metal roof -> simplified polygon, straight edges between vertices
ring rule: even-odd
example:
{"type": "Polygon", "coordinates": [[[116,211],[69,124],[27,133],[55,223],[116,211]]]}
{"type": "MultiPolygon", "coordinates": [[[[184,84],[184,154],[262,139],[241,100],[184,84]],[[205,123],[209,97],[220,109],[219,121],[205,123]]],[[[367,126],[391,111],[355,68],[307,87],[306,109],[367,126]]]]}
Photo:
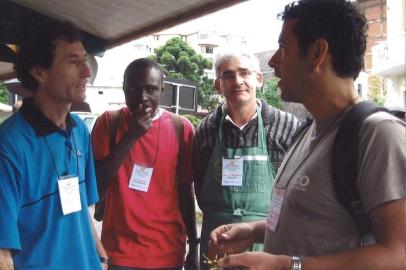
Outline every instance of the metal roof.
{"type": "Polygon", "coordinates": [[[4,44],[15,44],[22,29],[41,22],[52,19],[72,22],[85,33],[85,46],[90,54],[100,54],[105,50],[152,33],[162,30],[198,17],[230,6],[246,0],[113,0],[36,0],[0,0],[0,81],[14,77],[11,63],[14,57],[13,52],[4,44]]]}

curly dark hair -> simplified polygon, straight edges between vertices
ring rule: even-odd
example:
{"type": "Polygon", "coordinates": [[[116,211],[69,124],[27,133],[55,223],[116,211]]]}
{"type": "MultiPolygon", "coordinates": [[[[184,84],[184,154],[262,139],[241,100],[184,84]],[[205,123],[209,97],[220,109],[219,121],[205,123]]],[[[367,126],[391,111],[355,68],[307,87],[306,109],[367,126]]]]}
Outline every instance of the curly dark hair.
{"type": "Polygon", "coordinates": [[[350,1],[343,0],[299,0],[286,6],[283,12],[277,16],[283,20],[299,19],[294,32],[297,38],[299,46],[302,52],[306,53],[310,45],[318,38],[323,38],[327,40],[333,61],[333,68],[338,76],[345,78],[350,76],[356,79],[364,65],[364,55],[366,48],[366,41],[367,23],[365,18],[350,1]]]}
{"type": "Polygon", "coordinates": [[[51,22],[42,23],[31,27],[27,27],[22,35],[20,40],[18,43],[18,51],[16,61],[14,67],[18,79],[24,88],[36,91],[38,87],[38,83],[35,78],[32,77],[30,70],[33,66],[39,66],[45,68],[50,68],[52,65],[54,55],[54,51],[56,47],[55,42],[57,40],[63,40],[71,43],[73,42],[82,41],[82,37],[80,32],[72,23],[67,22],[49,21],[51,22]]]}

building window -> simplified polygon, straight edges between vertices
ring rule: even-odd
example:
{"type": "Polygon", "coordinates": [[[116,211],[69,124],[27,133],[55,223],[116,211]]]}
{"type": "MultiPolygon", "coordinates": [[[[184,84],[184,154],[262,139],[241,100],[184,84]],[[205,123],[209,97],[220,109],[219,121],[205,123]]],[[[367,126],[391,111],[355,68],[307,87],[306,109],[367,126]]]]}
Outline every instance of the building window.
{"type": "Polygon", "coordinates": [[[154,40],[158,41],[159,39],[159,35],[155,35],[154,38],[154,40]]]}
{"type": "Polygon", "coordinates": [[[205,53],[208,54],[213,54],[213,46],[205,46],[205,53]]]}

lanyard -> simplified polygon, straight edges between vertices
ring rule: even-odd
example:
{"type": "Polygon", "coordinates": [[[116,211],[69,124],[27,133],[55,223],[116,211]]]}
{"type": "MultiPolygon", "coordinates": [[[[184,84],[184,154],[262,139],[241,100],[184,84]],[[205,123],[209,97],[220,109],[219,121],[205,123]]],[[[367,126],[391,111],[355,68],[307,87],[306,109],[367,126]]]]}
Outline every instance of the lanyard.
{"type": "MultiPolygon", "coordinates": [[[[341,113],[337,115],[323,132],[320,137],[303,159],[301,160],[299,164],[294,170],[290,176],[288,180],[284,186],[278,186],[278,188],[282,189],[286,189],[293,177],[296,173],[302,166],[305,162],[319,145],[323,140],[324,138],[329,132],[334,125],[342,115],[342,111],[341,113]]],[[[278,173],[278,178],[276,179],[275,186],[279,183],[280,177],[284,172],[288,163],[297,149],[298,146],[303,139],[309,131],[310,127],[298,138],[298,139],[290,151],[290,153],[283,167],[280,168],[280,173],[278,173]]]]}
{"type": "MultiPolygon", "coordinates": [[[[47,148],[50,154],[51,158],[53,162],[54,169],[57,175],[58,180],[61,180],[61,178],[58,172],[55,159],[50,147],[47,139],[45,135],[44,137],[43,137],[47,146],[47,148]]],[[[71,132],[73,140],[74,147],[76,159],[77,167],[77,174],[79,177],[79,160],[76,143],[74,134],[73,129],[71,132]]]]}

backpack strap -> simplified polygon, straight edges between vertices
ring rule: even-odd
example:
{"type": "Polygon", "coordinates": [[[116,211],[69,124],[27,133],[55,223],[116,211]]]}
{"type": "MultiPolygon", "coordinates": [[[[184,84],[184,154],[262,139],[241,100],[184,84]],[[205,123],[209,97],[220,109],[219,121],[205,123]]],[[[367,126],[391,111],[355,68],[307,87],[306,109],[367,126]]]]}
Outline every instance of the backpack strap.
{"type": "Polygon", "coordinates": [[[347,114],[342,121],[334,141],[332,156],[332,170],[333,184],[338,201],[347,209],[354,219],[362,237],[364,242],[365,236],[372,234],[372,224],[365,210],[359,195],[357,184],[358,168],[358,156],[359,134],[363,121],[370,115],[376,112],[383,111],[388,111],[384,108],[380,107],[369,101],[363,101],[355,105],[347,114]]]}
{"type": "Polygon", "coordinates": [[[183,143],[184,135],[183,137],[184,131],[184,126],[181,117],[173,113],[170,113],[170,116],[173,127],[178,141],[179,147],[178,159],[176,171],[176,180],[180,180],[182,176],[182,171],[181,166],[183,163],[184,148],[183,143]]]}
{"type": "Polygon", "coordinates": [[[288,152],[293,146],[302,136],[302,135],[306,133],[306,132],[310,127],[313,121],[313,119],[309,117],[308,117],[304,120],[300,121],[300,123],[298,127],[292,137],[292,140],[286,152],[288,152]]]}

